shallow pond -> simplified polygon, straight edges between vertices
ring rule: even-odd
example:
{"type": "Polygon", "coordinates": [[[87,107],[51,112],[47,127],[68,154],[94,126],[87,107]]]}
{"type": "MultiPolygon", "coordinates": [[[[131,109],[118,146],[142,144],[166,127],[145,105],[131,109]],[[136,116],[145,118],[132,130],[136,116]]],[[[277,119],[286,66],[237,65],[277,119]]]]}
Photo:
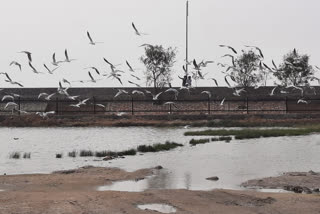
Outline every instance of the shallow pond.
{"type": "Polygon", "coordinates": [[[162,213],[175,213],[176,211],[177,210],[173,207],[169,205],[163,204],[147,204],[143,205],[140,205],[136,206],[140,209],[145,210],[151,210],[156,211],[162,213]]]}
{"type": "MultiPolygon", "coordinates": [[[[0,128],[0,174],[43,173],[49,173],[56,170],[70,169],[88,165],[111,167],[118,167],[130,171],[162,165],[165,169],[159,171],[158,175],[149,178],[138,182],[141,188],[180,189],[206,190],[217,188],[239,189],[241,183],[249,179],[277,175],[283,172],[294,171],[320,171],[319,159],[320,145],[320,135],[316,134],[305,136],[268,138],[245,140],[233,140],[229,143],[215,142],[191,147],[188,142],[192,137],[182,136],[187,129],[181,128],[164,128],[130,127],[128,128],[0,128]],[[150,153],[108,161],[95,161],[102,159],[91,157],[86,158],[82,157],[70,158],[67,153],[75,150],[79,151],[85,149],[96,151],[108,150],[117,151],[134,148],[142,144],[163,143],[167,140],[184,144],[185,146],[166,152],[150,153]],[[9,155],[13,152],[31,152],[31,159],[10,159],[9,155]],[[219,176],[219,181],[206,181],[206,177],[219,176]],[[54,158],[56,153],[63,153],[63,158],[59,159],[54,158]]],[[[208,128],[192,128],[188,130],[204,130],[208,128]]],[[[127,183],[113,185],[128,186],[127,183]]],[[[194,137],[198,139],[202,137],[194,137]]]]}

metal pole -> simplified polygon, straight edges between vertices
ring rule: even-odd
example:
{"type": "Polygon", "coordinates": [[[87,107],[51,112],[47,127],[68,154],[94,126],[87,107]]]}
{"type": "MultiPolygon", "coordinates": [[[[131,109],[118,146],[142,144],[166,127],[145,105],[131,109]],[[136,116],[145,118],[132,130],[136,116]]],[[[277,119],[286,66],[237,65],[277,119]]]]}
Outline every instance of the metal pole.
{"type": "MultiPolygon", "coordinates": [[[[58,97],[56,99],[56,114],[59,114],[59,110],[58,106],[59,102],[58,97]]],[[[49,100],[49,102],[50,102],[50,101],[49,100]]]]}
{"type": "Polygon", "coordinates": [[[285,105],[286,109],[285,110],[287,115],[288,111],[288,99],[286,95],[285,100],[285,105]]]}
{"type": "Polygon", "coordinates": [[[95,115],[96,113],[96,101],[94,95],[93,97],[93,111],[95,115]]]}
{"type": "Polygon", "coordinates": [[[246,106],[247,112],[245,113],[249,114],[249,104],[248,97],[246,97],[246,106]]]}
{"type": "Polygon", "coordinates": [[[133,116],[134,114],[134,101],[132,96],[131,98],[131,112],[133,116]]]}
{"type": "Polygon", "coordinates": [[[20,117],[21,111],[21,100],[19,95],[18,100],[18,114],[20,117]]]}
{"type": "Polygon", "coordinates": [[[210,97],[208,97],[208,113],[210,116],[210,107],[211,109],[210,104],[210,97]]]}
{"type": "Polygon", "coordinates": [[[186,75],[188,75],[188,38],[189,40],[188,35],[188,21],[189,11],[188,13],[189,7],[189,1],[187,1],[186,4],[186,75]]]}

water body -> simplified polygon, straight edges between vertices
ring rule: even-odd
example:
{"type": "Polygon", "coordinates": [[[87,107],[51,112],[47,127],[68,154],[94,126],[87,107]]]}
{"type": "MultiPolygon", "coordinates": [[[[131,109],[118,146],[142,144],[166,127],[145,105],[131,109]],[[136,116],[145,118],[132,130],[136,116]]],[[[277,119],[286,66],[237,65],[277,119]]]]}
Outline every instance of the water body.
{"type": "MultiPolygon", "coordinates": [[[[113,190],[131,188],[132,184],[136,185],[134,192],[143,189],[177,189],[208,190],[216,188],[241,189],[240,184],[246,180],[263,177],[274,176],[290,171],[320,171],[319,159],[320,143],[320,135],[316,134],[305,136],[268,138],[244,140],[234,140],[229,143],[221,142],[215,142],[191,147],[188,142],[192,137],[182,136],[186,129],[182,128],[150,128],[145,127],[111,128],[0,128],[0,137],[1,141],[0,148],[0,174],[15,174],[48,173],[57,170],[71,169],[88,165],[108,167],[119,167],[129,171],[161,165],[165,168],[159,171],[155,176],[136,182],[131,180],[131,185],[125,182],[114,184],[113,190]],[[95,151],[109,150],[118,151],[134,148],[142,144],[163,143],[168,140],[186,145],[171,151],[138,155],[110,161],[95,161],[99,158],[91,157],[87,158],[79,157],[74,158],[68,157],[66,153],[76,150],[89,149],[95,151]],[[31,152],[31,159],[9,159],[10,152],[31,152]],[[206,177],[219,176],[219,181],[206,181],[206,177]],[[63,152],[63,159],[56,159],[54,154],[63,152]]],[[[208,128],[191,128],[190,130],[203,130],[208,128]]],[[[100,187],[102,189],[111,187],[100,187]]],[[[198,139],[203,137],[194,137],[198,139]]]]}
{"type": "Polygon", "coordinates": [[[140,205],[136,206],[140,209],[145,210],[151,210],[156,211],[162,213],[175,213],[177,209],[172,206],[164,204],[146,204],[144,205],[140,205]]]}

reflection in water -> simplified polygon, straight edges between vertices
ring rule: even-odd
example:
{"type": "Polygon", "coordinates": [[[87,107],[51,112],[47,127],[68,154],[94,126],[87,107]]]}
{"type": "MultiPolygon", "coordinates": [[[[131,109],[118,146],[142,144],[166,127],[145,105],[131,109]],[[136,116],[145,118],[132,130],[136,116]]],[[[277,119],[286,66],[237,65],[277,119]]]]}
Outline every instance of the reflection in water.
{"type": "Polygon", "coordinates": [[[164,204],[146,204],[144,205],[140,205],[136,206],[140,209],[145,210],[151,210],[156,211],[162,213],[175,213],[177,209],[172,206],[164,204]]]}
{"type": "Polygon", "coordinates": [[[185,178],[184,176],[185,180],[184,178],[185,183],[185,187],[188,191],[190,189],[191,185],[191,180],[192,182],[191,178],[191,174],[188,172],[187,172],[184,174],[185,178]]]}
{"type": "Polygon", "coordinates": [[[165,169],[163,169],[155,172],[155,176],[149,177],[151,178],[147,179],[148,181],[148,188],[151,189],[171,189],[172,187],[172,178],[169,171],[165,169]]]}
{"type": "Polygon", "coordinates": [[[156,170],[153,176],[149,176],[142,180],[135,181],[131,180],[127,181],[123,181],[113,182],[112,184],[98,187],[97,190],[100,191],[117,191],[136,192],[140,192],[144,191],[148,189],[169,189],[173,188],[172,183],[172,178],[170,178],[170,173],[166,170],[158,170],[157,172],[156,170]]]}

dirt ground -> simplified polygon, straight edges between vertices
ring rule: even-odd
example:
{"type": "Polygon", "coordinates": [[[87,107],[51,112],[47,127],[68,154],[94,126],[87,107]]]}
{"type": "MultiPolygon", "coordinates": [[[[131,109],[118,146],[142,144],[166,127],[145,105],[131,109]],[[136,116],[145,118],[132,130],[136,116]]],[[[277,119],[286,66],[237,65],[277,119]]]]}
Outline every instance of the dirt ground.
{"type": "Polygon", "coordinates": [[[55,214],[59,213],[82,214],[99,214],[106,213],[115,214],[158,213],[154,211],[138,209],[136,205],[150,203],[162,203],[172,205],[177,209],[177,213],[198,214],[215,213],[222,214],[226,213],[249,214],[257,213],[262,214],[279,213],[290,213],[295,214],[306,213],[310,214],[315,213],[320,213],[320,196],[316,194],[297,194],[291,193],[285,194],[265,193],[261,193],[253,191],[235,191],[225,190],[203,191],[175,190],[151,190],[136,193],[132,192],[124,192],[108,191],[102,192],[96,191],[97,186],[109,184],[114,181],[125,180],[138,180],[152,174],[156,169],[145,169],[132,172],[128,172],[115,168],[103,168],[86,167],[75,170],[71,170],[53,173],[47,175],[43,174],[27,175],[9,175],[0,176],[0,189],[4,190],[0,195],[0,214],[24,214],[28,213],[43,214],[55,214]]]}
{"type": "Polygon", "coordinates": [[[96,115],[86,116],[63,116],[61,115],[43,119],[34,115],[25,115],[23,116],[0,116],[0,126],[3,127],[117,127],[140,126],[148,126],[165,127],[178,126],[211,127],[263,127],[267,126],[271,127],[278,126],[291,127],[295,126],[316,125],[320,125],[320,116],[312,118],[312,117],[295,118],[294,116],[286,115],[289,117],[273,116],[270,118],[261,116],[249,115],[234,115],[230,118],[218,119],[217,115],[164,115],[142,116],[137,116],[125,115],[120,117],[115,115],[113,116],[100,116],[96,115]]]}
{"type": "Polygon", "coordinates": [[[301,193],[303,192],[309,194],[313,194],[311,193],[317,194],[319,193],[320,183],[320,173],[319,173],[311,171],[307,172],[291,172],[285,173],[282,175],[275,177],[271,177],[259,179],[250,180],[242,184],[242,186],[247,187],[258,187],[272,189],[284,189],[290,191],[296,192],[297,193],[301,193]]]}

